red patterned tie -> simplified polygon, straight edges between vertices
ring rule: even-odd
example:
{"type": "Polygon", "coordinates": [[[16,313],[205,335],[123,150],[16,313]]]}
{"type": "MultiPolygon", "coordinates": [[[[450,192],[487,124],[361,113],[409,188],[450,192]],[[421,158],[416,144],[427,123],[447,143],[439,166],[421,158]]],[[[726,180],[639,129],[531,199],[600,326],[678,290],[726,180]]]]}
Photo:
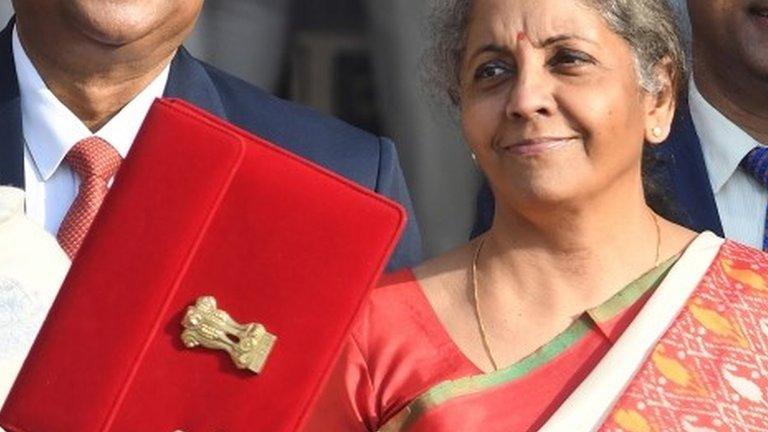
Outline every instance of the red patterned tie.
{"type": "Polygon", "coordinates": [[[70,167],[76,172],[81,181],[78,194],[68,211],[58,231],[57,239],[64,250],[72,260],[76,254],[108,191],[108,182],[118,170],[122,159],[115,149],[103,139],[94,136],[79,141],[68,153],[65,158],[70,167]]]}

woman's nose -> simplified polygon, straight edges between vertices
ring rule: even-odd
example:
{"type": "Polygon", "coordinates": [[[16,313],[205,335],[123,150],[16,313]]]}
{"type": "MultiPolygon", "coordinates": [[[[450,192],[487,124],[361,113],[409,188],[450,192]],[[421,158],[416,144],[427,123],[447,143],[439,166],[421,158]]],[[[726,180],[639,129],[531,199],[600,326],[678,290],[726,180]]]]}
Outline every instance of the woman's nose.
{"type": "Polygon", "coordinates": [[[538,117],[551,115],[554,110],[554,99],[551,86],[548,82],[546,75],[547,71],[531,67],[524,67],[519,70],[517,79],[513,84],[509,91],[506,109],[506,116],[510,119],[527,121],[538,117]]]}

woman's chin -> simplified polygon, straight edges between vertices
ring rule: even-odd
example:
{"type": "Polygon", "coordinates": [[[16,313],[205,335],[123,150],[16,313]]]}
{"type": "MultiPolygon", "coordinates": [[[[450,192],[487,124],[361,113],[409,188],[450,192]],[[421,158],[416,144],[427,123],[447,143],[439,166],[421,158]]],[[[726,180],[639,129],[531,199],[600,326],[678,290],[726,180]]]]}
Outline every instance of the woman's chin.
{"type": "Polygon", "coordinates": [[[506,201],[506,206],[513,208],[526,209],[529,211],[537,212],[544,211],[544,212],[561,210],[572,207],[580,201],[582,201],[583,195],[583,191],[566,183],[560,182],[543,182],[537,183],[518,184],[508,188],[509,192],[503,193],[498,199],[498,201],[506,201]]]}

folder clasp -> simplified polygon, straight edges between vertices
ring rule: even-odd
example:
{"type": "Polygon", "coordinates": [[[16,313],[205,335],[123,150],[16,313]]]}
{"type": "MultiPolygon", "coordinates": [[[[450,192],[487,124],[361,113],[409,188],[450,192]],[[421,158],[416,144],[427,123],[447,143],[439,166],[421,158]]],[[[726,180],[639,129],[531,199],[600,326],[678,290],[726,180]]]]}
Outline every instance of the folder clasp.
{"type": "Polygon", "coordinates": [[[200,346],[205,348],[227,351],[238,369],[247,369],[257,374],[261,372],[276,341],[276,335],[269,333],[262,324],[255,322],[241,324],[231,318],[227,312],[218,308],[216,299],[212,296],[200,296],[194,306],[189,306],[182,321],[182,325],[185,329],[180,336],[186,348],[194,348],[200,346]]]}

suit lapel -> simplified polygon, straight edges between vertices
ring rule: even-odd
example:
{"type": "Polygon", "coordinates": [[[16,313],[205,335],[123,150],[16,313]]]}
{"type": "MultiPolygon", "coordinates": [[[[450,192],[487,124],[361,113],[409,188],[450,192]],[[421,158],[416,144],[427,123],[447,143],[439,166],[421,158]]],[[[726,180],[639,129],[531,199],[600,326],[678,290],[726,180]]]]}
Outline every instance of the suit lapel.
{"type": "Polygon", "coordinates": [[[226,113],[220,96],[213,82],[202,64],[191,56],[184,47],[180,47],[172,61],[167,85],[164,93],[165,97],[179,98],[191,103],[220,118],[227,120],[226,113]]]}
{"type": "Polygon", "coordinates": [[[0,34],[0,78],[0,118],[0,131],[2,131],[2,139],[0,139],[0,185],[8,185],[24,189],[24,143],[23,138],[20,96],[12,51],[12,32],[14,20],[12,20],[0,34]]]}
{"type": "Polygon", "coordinates": [[[669,140],[661,147],[662,157],[667,168],[668,182],[675,203],[682,211],[682,220],[678,221],[696,231],[709,230],[723,237],[723,230],[714,198],[698,136],[691,118],[688,104],[682,104],[677,113],[672,128],[669,140]]]}

